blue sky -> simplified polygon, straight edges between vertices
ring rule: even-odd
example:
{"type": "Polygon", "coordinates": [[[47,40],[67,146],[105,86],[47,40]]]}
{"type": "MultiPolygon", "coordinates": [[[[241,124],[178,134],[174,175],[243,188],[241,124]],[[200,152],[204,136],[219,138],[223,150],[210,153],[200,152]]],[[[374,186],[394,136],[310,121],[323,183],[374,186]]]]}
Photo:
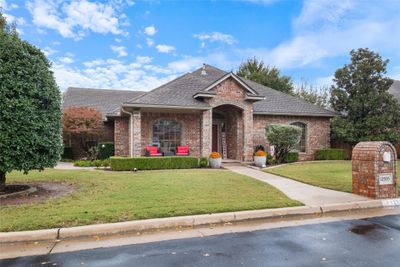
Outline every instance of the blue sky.
{"type": "Polygon", "coordinates": [[[228,71],[237,69],[241,62],[250,57],[262,59],[266,64],[280,68],[283,74],[290,75],[297,84],[303,80],[318,86],[330,84],[335,70],[349,61],[349,50],[361,47],[368,47],[390,60],[388,76],[400,80],[400,0],[325,1],[319,0],[291,1],[287,0],[189,1],[143,1],[121,0],[104,1],[84,0],[40,0],[22,1],[0,0],[0,5],[9,21],[15,21],[21,37],[42,49],[53,63],[52,68],[61,91],[70,86],[140,90],[147,91],[180,75],[198,68],[204,62],[228,71]]]}

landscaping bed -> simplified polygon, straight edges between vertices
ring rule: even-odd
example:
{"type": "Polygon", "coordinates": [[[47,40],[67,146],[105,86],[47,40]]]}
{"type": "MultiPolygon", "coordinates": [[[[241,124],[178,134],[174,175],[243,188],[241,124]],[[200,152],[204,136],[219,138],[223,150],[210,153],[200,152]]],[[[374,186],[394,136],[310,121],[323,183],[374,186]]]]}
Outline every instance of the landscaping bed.
{"type": "MultiPolygon", "coordinates": [[[[264,170],[267,171],[266,172],[282,176],[305,183],[325,188],[347,192],[352,192],[352,168],[351,161],[322,161],[320,162],[308,162],[284,165],[264,170]]],[[[397,173],[400,173],[400,162],[397,163],[397,173]]],[[[400,188],[400,183],[398,183],[396,187],[400,188]]]]}
{"type": "Polygon", "coordinates": [[[153,218],[234,211],[285,207],[303,205],[298,202],[290,199],[274,187],[251,178],[224,170],[195,169],[189,170],[176,170],[125,172],[74,170],[59,170],[49,169],[41,172],[33,171],[26,175],[20,172],[14,172],[8,175],[7,183],[63,183],[72,185],[76,187],[76,191],[62,197],[48,199],[44,202],[0,207],[0,231],[17,231],[94,224],[153,218]]]}

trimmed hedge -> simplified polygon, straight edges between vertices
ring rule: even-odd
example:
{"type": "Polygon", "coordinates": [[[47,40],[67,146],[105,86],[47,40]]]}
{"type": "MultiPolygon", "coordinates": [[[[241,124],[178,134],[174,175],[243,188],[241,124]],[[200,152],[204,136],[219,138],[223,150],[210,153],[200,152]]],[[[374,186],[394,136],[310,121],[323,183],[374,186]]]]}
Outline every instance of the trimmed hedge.
{"type": "Polygon", "coordinates": [[[103,142],[98,145],[99,150],[98,153],[98,159],[103,160],[110,158],[112,156],[114,156],[114,143],[112,142],[103,142]]]}
{"type": "Polygon", "coordinates": [[[81,160],[75,161],[73,165],[77,167],[109,167],[110,163],[110,160],[108,159],[104,159],[106,160],[81,160]]]}
{"type": "Polygon", "coordinates": [[[110,163],[111,169],[115,171],[123,171],[144,170],[169,169],[180,169],[199,168],[199,159],[196,157],[185,156],[183,157],[179,156],[174,156],[166,157],[135,157],[131,158],[127,157],[110,157],[110,163]]]}
{"type": "Polygon", "coordinates": [[[299,153],[297,152],[289,152],[284,158],[284,162],[287,163],[297,162],[299,159],[299,153]]]}
{"type": "Polygon", "coordinates": [[[345,158],[345,153],[344,149],[320,149],[322,150],[317,150],[315,153],[315,160],[344,160],[345,158]]]}

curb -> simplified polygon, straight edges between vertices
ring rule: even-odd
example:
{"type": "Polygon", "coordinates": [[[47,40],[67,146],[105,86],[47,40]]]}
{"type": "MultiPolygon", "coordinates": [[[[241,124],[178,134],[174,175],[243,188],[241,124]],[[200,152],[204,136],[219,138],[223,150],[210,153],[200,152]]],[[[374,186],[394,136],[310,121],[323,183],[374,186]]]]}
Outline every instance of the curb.
{"type": "Polygon", "coordinates": [[[85,237],[97,235],[98,236],[127,233],[128,232],[135,232],[182,227],[192,227],[211,224],[220,224],[230,222],[240,222],[260,219],[283,218],[292,216],[311,215],[320,215],[327,213],[374,208],[383,208],[383,200],[369,200],[347,203],[328,204],[319,206],[306,206],[271,209],[242,211],[210,214],[173,217],[132,221],[113,223],[89,225],[66,228],[57,228],[41,230],[14,232],[0,232],[0,243],[47,241],[52,241],[64,239],[85,237]]]}

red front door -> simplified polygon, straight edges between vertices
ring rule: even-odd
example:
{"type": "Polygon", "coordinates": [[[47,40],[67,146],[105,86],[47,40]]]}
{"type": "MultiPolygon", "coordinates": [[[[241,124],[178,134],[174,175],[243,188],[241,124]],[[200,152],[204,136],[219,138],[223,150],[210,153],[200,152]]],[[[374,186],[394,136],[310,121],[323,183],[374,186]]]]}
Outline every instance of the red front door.
{"type": "Polygon", "coordinates": [[[213,152],[218,151],[218,126],[216,125],[212,125],[212,150],[213,152]]]}

